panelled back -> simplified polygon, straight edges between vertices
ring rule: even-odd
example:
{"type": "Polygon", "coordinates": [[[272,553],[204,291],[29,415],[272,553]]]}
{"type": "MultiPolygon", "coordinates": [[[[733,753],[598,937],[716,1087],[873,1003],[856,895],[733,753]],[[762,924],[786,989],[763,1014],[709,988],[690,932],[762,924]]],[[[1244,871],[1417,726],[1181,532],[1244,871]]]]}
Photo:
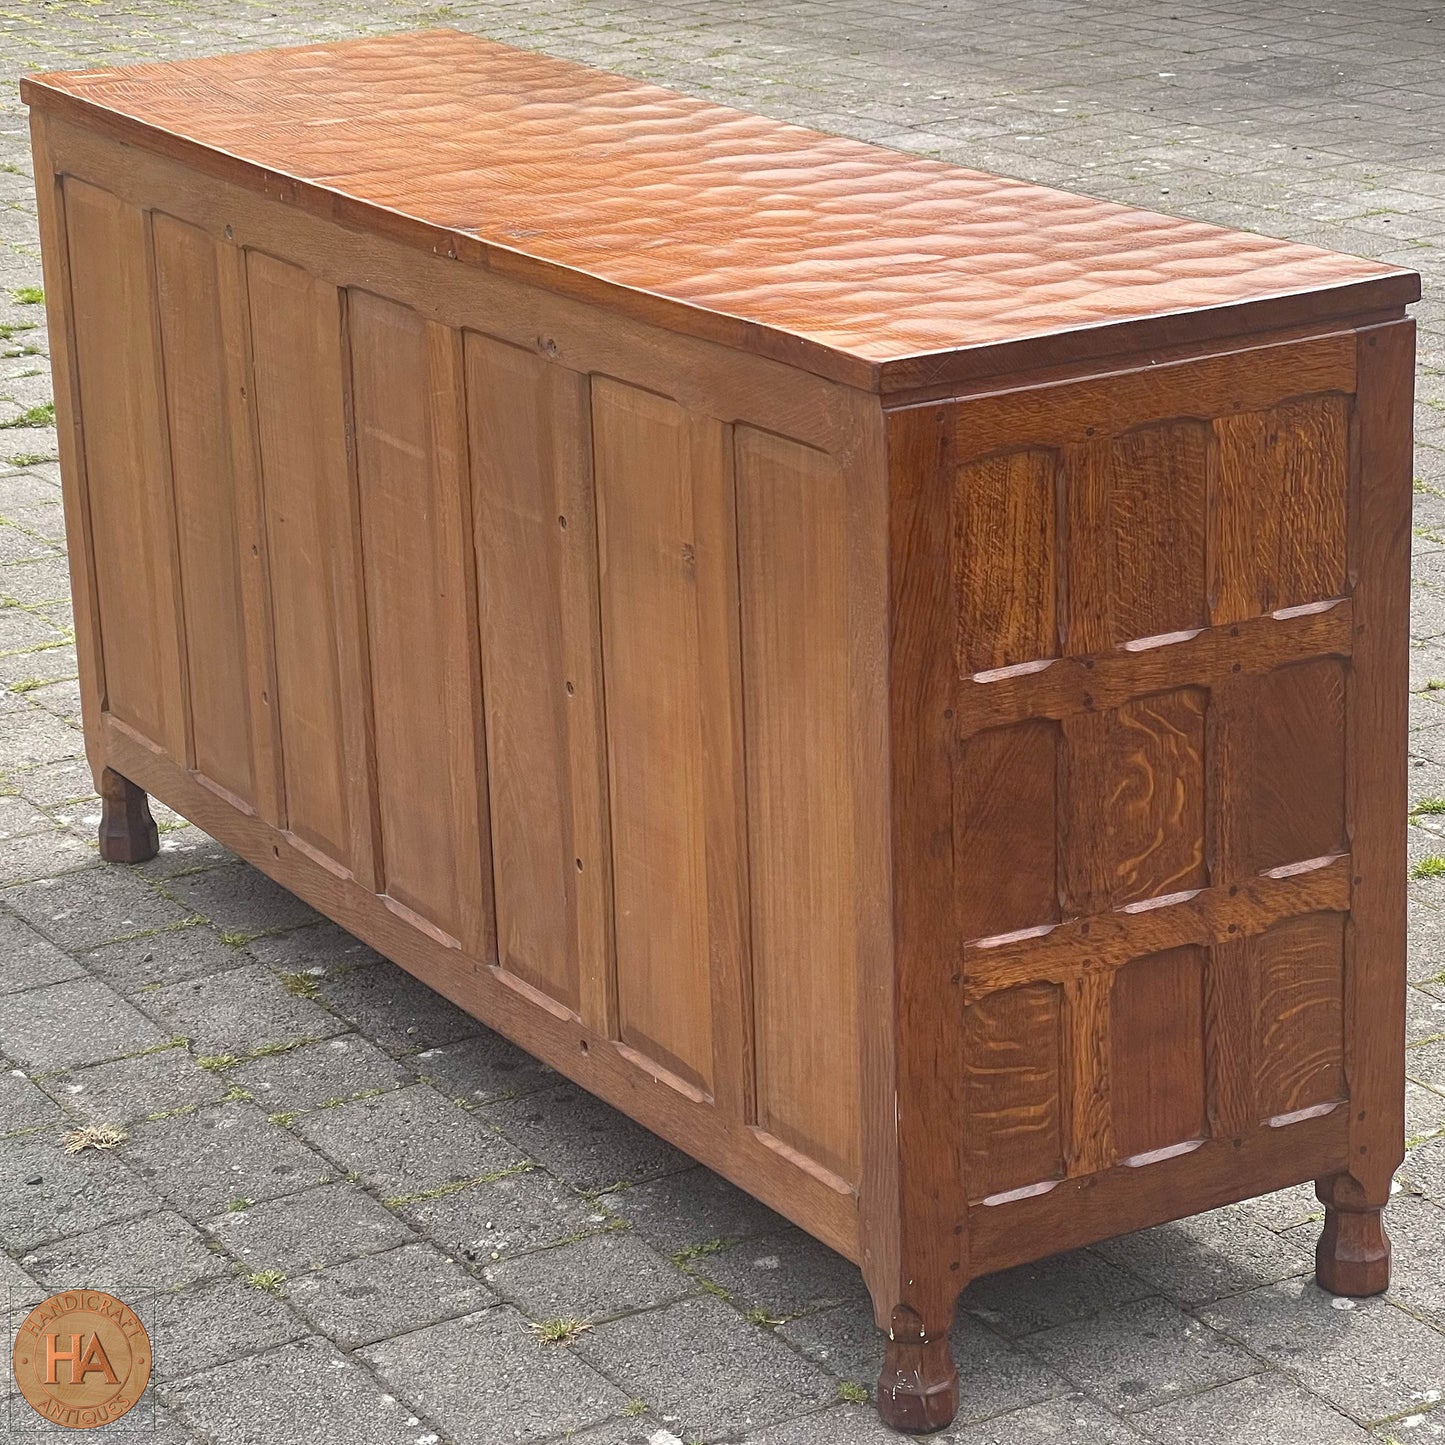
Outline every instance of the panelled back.
{"type": "Polygon", "coordinates": [[[1206,1138],[1313,1117],[1344,1099],[1344,997],[1349,897],[1345,718],[1352,641],[1348,541],[1354,336],[1337,336],[1113,377],[914,408],[892,414],[895,452],[931,449],[931,467],[895,472],[895,486],[933,488],[932,504],[952,521],[918,569],[949,579],[956,627],[949,696],[954,928],[964,1009],[968,1197],[989,1205],[1047,1192],[1061,1179],[1187,1154],[1206,1138]],[[1240,1021],[1258,1019],[1258,1038],[1237,1038],[1240,1021]]]}
{"type": "Polygon", "coordinates": [[[838,1198],[854,1200],[862,1171],[859,979],[864,888],[857,876],[856,639],[850,630],[851,516],[869,478],[817,444],[820,410],[810,409],[797,437],[769,430],[653,360],[607,372],[564,365],[554,343],[436,319],[436,309],[299,265],[282,246],[244,246],[187,216],[143,211],[90,184],[66,188],[76,248],[75,300],[97,546],[109,714],[342,879],[350,880],[533,1008],[610,1044],[641,1083],[715,1114],[722,1129],[838,1198]],[[92,366],[102,332],[135,350],[125,371],[92,366]],[[106,275],[84,258],[117,255],[106,275]]]}

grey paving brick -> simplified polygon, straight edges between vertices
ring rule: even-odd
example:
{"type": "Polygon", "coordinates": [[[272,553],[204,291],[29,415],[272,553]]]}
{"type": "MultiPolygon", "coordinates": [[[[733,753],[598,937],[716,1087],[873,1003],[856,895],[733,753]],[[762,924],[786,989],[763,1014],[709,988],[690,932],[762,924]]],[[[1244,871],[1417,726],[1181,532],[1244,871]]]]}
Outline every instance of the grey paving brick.
{"type": "MultiPolygon", "coordinates": [[[[334,979],[346,972],[366,967],[374,967],[385,962],[379,954],[334,923],[324,921],[318,924],[297,928],[280,935],[266,935],[253,939],[248,946],[250,952],[259,959],[282,971],[305,971],[320,968],[334,979]]],[[[1445,716],[1445,702],[1441,703],[1441,713],[1445,716]]],[[[428,996],[437,997],[427,989],[428,996]]]]}
{"type": "Polygon", "coordinates": [[[249,1286],[244,1279],[230,1274],[223,1278],[207,1279],[182,1290],[163,1293],[148,1301],[146,1324],[151,1337],[154,1361],[153,1373],[157,1380],[176,1380],[245,1355],[257,1354],[306,1336],[310,1331],[280,1297],[266,1290],[249,1286]]]}
{"type": "Polygon", "coordinates": [[[1313,1250],[1319,1227],[1306,1225],[1307,1241],[1293,1234],[1278,1234],[1234,1209],[1222,1209],[1098,1244],[1098,1253],[1180,1303],[1193,1304],[1205,1302],[1313,1271],[1313,1250]]]}
{"type": "Polygon", "coordinates": [[[868,1297],[857,1266],[790,1225],[783,1230],[687,1258],[686,1268],[726,1290],[735,1303],[745,1309],[759,1308],[771,1318],[786,1318],[844,1303],[864,1310],[868,1297]]]}
{"type": "Polygon", "coordinates": [[[949,1435],[960,1445],[1021,1445],[1025,1442],[1057,1442],[1061,1445],[1137,1445],[1145,1438],[1128,1424],[1083,1395],[1076,1394],[1053,1399],[964,1427],[949,1435]]]}
{"type": "Polygon", "coordinates": [[[785,1225],[781,1217],[710,1170],[697,1166],[602,1195],[598,1201],[630,1224],[662,1253],[668,1255],[712,1241],[747,1239],[776,1231],[785,1225]]]}
{"type": "Polygon", "coordinates": [[[242,862],[190,875],[172,877],[167,889],[192,911],[207,918],[222,932],[255,935],[272,931],[282,931],[316,922],[319,917],[313,909],[262,873],[242,862]]]}
{"type": "Polygon", "coordinates": [[[57,1123],[63,1117],[58,1105],[19,1068],[0,1071],[0,1134],[7,1134],[45,1124],[57,1123]]]}
{"type": "Polygon", "coordinates": [[[374,1044],[357,1033],[348,1033],[280,1054],[262,1057],[227,1070],[227,1078],[252,1092],[258,1102],[269,1111],[301,1111],[350,1100],[360,1095],[391,1089],[411,1081],[411,1073],[374,1044]]]}
{"type": "Polygon", "coordinates": [[[416,1086],[300,1116],[295,1129],[344,1170],[353,1171],[390,1198],[414,1197],[436,1187],[492,1174],[525,1163],[525,1156],[508,1140],[484,1126],[477,1117],[444,1099],[427,1085],[416,1086]]]}
{"type": "Polygon", "coordinates": [[[91,846],[65,831],[51,824],[45,832],[0,840],[0,886],[45,878],[71,870],[99,865],[98,854],[91,846]]]}
{"type": "Polygon", "coordinates": [[[473,1263],[492,1261],[548,1245],[601,1227],[609,1217],[606,1211],[542,1169],[531,1169],[431,1197],[398,1204],[398,1212],[434,1241],[473,1263]]]}
{"type": "Polygon", "coordinates": [[[503,1420],[508,1442],[540,1441],[616,1416],[629,1398],[579,1357],[574,1345],[540,1343],[529,1333],[525,1319],[510,1307],[501,1306],[363,1349],[359,1356],[374,1365],[402,1396],[437,1422],[451,1439],[488,1441],[503,1420]],[[451,1367],[457,1359],[469,1362],[465,1371],[451,1367]]]}
{"type": "Polygon", "coordinates": [[[637,1182],[686,1167],[691,1161],[654,1135],[589,1094],[569,1084],[488,1107],[480,1113],[551,1170],[583,1190],[606,1190],[621,1182],[637,1182]]]}
{"type": "Polygon", "coordinates": [[[294,1307],[321,1333],[345,1348],[354,1348],[487,1308],[497,1302],[497,1296],[480,1281],[434,1247],[420,1242],[342,1263],[288,1281],[284,1291],[294,1307]]]}
{"type": "Polygon", "coordinates": [[[699,1292],[699,1284],[640,1240],[625,1233],[602,1232],[570,1244],[536,1251],[483,1269],[482,1275],[498,1293],[534,1320],[569,1317],[593,1321],[626,1312],[661,1305],[699,1292]]]}
{"type": "Polygon", "coordinates": [[[1028,1347],[1106,1405],[1127,1413],[1258,1371],[1261,1364],[1248,1351],[1162,1299],[1148,1299],[1103,1312],[1089,1320],[1067,1324],[1029,1337],[1028,1347]]]}
{"type": "Polygon", "coordinates": [[[70,1112],[85,1122],[127,1124],[160,1114],[218,1101],[227,1090],[227,1082],[219,1075],[199,1068],[191,1053],[179,1046],[46,1076],[42,1083],[47,1092],[70,1112]]]}
{"type": "Polygon", "coordinates": [[[1086,1317],[1153,1292],[1150,1285],[1088,1250],[1077,1250],[973,1281],[960,1299],[960,1308],[974,1315],[1004,1335],[1017,1336],[1086,1317]]]}
{"type": "Polygon", "coordinates": [[[182,927],[100,947],[81,955],[86,970],[127,995],[149,994],[155,985],[165,986],[253,963],[249,951],[224,944],[213,929],[199,922],[193,926],[182,927]]]}
{"type": "Polygon", "coordinates": [[[1135,1420],[1146,1433],[1167,1445],[1196,1445],[1202,1441],[1268,1441],[1272,1445],[1365,1445],[1374,1438],[1343,1414],[1284,1377],[1272,1374],[1240,1379],[1148,1411],[1135,1420]]]}
{"type": "Polygon", "coordinates": [[[413,1241],[417,1237],[411,1228],[358,1186],[347,1182],[337,1182],[217,1215],[203,1224],[205,1231],[252,1272],[277,1269],[290,1277],[413,1241]]]}
{"type": "Polygon", "coordinates": [[[484,1103],[519,1096],[558,1083],[558,1077],[555,1072],[491,1030],[484,1029],[474,1037],[416,1054],[409,1060],[419,1075],[429,1081],[442,1093],[474,1103],[484,1103]]]}
{"type": "Polygon", "coordinates": [[[83,1065],[163,1043],[168,1037],[150,1020],[99,980],[80,978],[8,996],[0,1018],[0,1051],[33,1071],[83,1065]]]}
{"type": "Polygon", "coordinates": [[[159,894],[137,874],[117,865],[81,874],[19,886],[0,893],[0,899],[62,948],[77,950],[94,947],[113,939],[182,922],[188,915],[184,909],[159,894]]]}
{"type": "Polygon", "coordinates": [[[676,1434],[714,1436],[751,1430],[836,1398],[836,1380],[803,1359],[769,1331],[754,1327],[739,1328],[741,1317],[731,1306],[709,1295],[599,1324],[578,1338],[573,1350],[608,1374],[627,1379],[637,1396],[647,1401],[676,1434]]]}
{"type": "Polygon", "coordinates": [[[191,1114],[135,1125],[124,1155],[134,1171],[188,1216],[197,1219],[217,1214],[235,1199],[262,1200],[296,1192],[333,1177],[335,1171],[329,1163],[249,1101],[208,1106],[191,1114]]]}
{"type": "Polygon", "coordinates": [[[144,1009],[160,1022],[168,1034],[187,1036],[198,1052],[211,1055],[241,1054],[258,1047],[326,1037],[346,1030],[348,1026],[312,999],[289,990],[285,981],[264,964],[256,963],[168,985],[146,993],[140,1000],[144,1009]]]}
{"type": "Polygon", "coordinates": [[[0,994],[39,987],[84,975],[85,971],[81,965],[22,921],[0,911],[0,994]]]}
{"type": "Polygon", "coordinates": [[[20,1261],[29,1274],[52,1291],[83,1287],[105,1290],[126,1300],[189,1285],[203,1278],[227,1273],[228,1262],[206,1247],[204,1236],[195,1227],[174,1212],[164,1211],[120,1222],[27,1252],[20,1261]]]}
{"type": "Polygon", "coordinates": [[[75,1155],[66,1154],[57,1131],[45,1130],[0,1141],[0,1243],[15,1250],[92,1230],[110,1222],[152,1212],[160,1208],[161,1200],[126,1168],[114,1154],[91,1150],[75,1155]]]}
{"type": "MultiPolygon", "coordinates": [[[[875,1410],[864,1404],[840,1404],[749,1433],[741,1437],[740,1445],[890,1445],[901,1437],[881,1423],[875,1410]]],[[[957,1438],[951,1433],[946,1438],[951,1440],[957,1438]]]]}
{"type": "Polygon", "coordinates": [[[474,1035],[483,1027],[468,1015],[392,963],[384,961],[330,973],[320,981],[321,995],[329,1006],[373,1040],[394,1053],[410,1053],[452,1043],[474,1035]]]}
{"type": "Polygon", "coordinates": [[[1303,1280],[1291,1280],[1212,1305],[1202,1312],[1206,1321],[1248,1345],[1257,1355],[1298,1378],[1310,1390],[1362,1422],[1382,1419],[1419,1405],[1421,1390],[1445,1388],[1445,1338],[1384,1299],[1338,1300],[1303,1280]]]}
{"type": "Polygon", "coordinates": [[[342,1355],[326,1340],[310,1337],[256,1355],[248,1356],[158,1387],[159,1396],[183,1421],[215,1441],[252,1442],[306,1441],[308,1445],[413,1445],[430,1432],[424,1422],[383,1389],[361,1364],[342,1355]]]}

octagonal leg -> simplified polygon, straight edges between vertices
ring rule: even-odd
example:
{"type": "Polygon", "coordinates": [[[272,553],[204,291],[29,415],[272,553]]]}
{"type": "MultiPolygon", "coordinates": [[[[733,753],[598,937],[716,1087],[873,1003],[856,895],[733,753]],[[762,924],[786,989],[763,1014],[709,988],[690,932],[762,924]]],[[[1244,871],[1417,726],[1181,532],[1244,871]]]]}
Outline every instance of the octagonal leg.
{"type": "Polygon", "coordinates": [[[940,1430],[952,1422],[958,1407],[958,1374],[951,1355],[949,1336],[951,1318],[934,1321],[931,1330],[914,1310],[902,1305],[893,1312],[876,1394],[878,1411],[883,1422],[895,1430],[920,1434],[940,1430]]]}
{"type": "Polygon", "coordinates": [[[99,848],[102,859],[111,862],[138,863],[155,857],[158,851],[158,832],[148,806],[147,795],[142,789],[109,768],[101,771],[99,782],[102,810],[99,832],[99,848]]]}
{"type": "Polygon", "coordinates": [[[1391,1263],[1391,1245],[1383,1223],[1384,1200],[1374,1201],[1357,1181],[1344,1173],[1317,1181],[1317,1195],[1326,1206],[1325,1224],[1316,1250],[1316,1275],[1319,1286],[1336,1295],[1360,1297],[1383,1293],[1389,1286],[1391,1263]]]}

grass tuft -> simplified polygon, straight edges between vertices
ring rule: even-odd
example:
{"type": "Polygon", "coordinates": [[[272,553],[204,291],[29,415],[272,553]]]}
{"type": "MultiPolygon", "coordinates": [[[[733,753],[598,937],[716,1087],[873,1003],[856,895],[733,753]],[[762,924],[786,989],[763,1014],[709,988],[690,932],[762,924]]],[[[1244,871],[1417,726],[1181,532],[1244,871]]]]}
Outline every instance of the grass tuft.
{"type": "Polygon", "coordinates": [[[1421,879],[1445,876],[1445,857],[1438,855],[1430,855],[1419,861],[1411,870],[1411,877],[1415,879],[1421,879]]]}
{"type": "Polygon", "coordinates": [[[53,402],[46,402],[28,408],[15,417],[0,423],[0,430],[52,426],[55,421],[55,410],[53,402]]]}
{"type": "Polygon", "coordinates": [[[547,1344],[559,1343],[564,1344],[569,1343],[581,1334],[592,1329],[590,1323],[570,1316],[530,1323],[528,1327],[540,1343],[547,1344]]]}
{"type": "Polygon", "coordinates": [[[199,1056],[196,1060],[197,1065],[202,1069],[216,1074],[238,1064],[242,1061],[236,1056],[230,1054],[212,1055],[199,1056]]]}
{"type": "Polygon", "coordinates": [[[226,1212],[231,1213],[245,1212],[255,1201],[245,1197],[237,1197],[229,1201],[226,1206],[226,1212]]]}
{"type": "Polygon", "coordinates": [[[843,1381],[839,1387],[839,1397],[845,1401],[855,1404],[866,1404],[869,1399],[868,1391],[864,1386],[852,1381],[843,1381]]]}
{"type": "Polygon", "coordinates": [[[281,983],[288,993],[301,998],[315,1000],[320,997],[319,981],[316,976],[308,973],[292,972],[280,974],[281,983]]]}
{"type": "Polygon", "coordinates": [[[268,1269],[247,1275],[244,1282],[249,1287],[279,1295],[282,1287],[286,1281],[286,1276],[282,1271],[275,1269],[268,1269]]]}
{"type": "Polygon", "coordinates": [[[19,304],[45,304],[45,294],[43,288],[27,285],[16,288],[11,292],[13,297],[19,304]]]}

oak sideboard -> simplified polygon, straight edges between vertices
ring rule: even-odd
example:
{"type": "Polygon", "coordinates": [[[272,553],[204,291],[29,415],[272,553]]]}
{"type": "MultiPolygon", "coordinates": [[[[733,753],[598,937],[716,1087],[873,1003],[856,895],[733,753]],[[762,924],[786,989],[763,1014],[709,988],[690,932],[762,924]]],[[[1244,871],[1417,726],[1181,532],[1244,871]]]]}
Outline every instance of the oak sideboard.
{"type": "Polygon", "coordinates": [[[957,1296],[977,1275],[1310,1179],[1326,1208],[1317,1277],[1342,1295],[1384,1289],[1390,1258],[1381,1213],[1403,1145],[1405,715],[1414,273],[1369,261],[1060,192],[819,134],[456,32],[436,32],[28,80],[88,755],[103,799],[102,854],[130,862],[156,852],[150,793],[458,1004],[860,1264],[886,1340],[877,1404],[898,1428],[938,1428],[957,1408],[948,1334],[957,1296]]]}

